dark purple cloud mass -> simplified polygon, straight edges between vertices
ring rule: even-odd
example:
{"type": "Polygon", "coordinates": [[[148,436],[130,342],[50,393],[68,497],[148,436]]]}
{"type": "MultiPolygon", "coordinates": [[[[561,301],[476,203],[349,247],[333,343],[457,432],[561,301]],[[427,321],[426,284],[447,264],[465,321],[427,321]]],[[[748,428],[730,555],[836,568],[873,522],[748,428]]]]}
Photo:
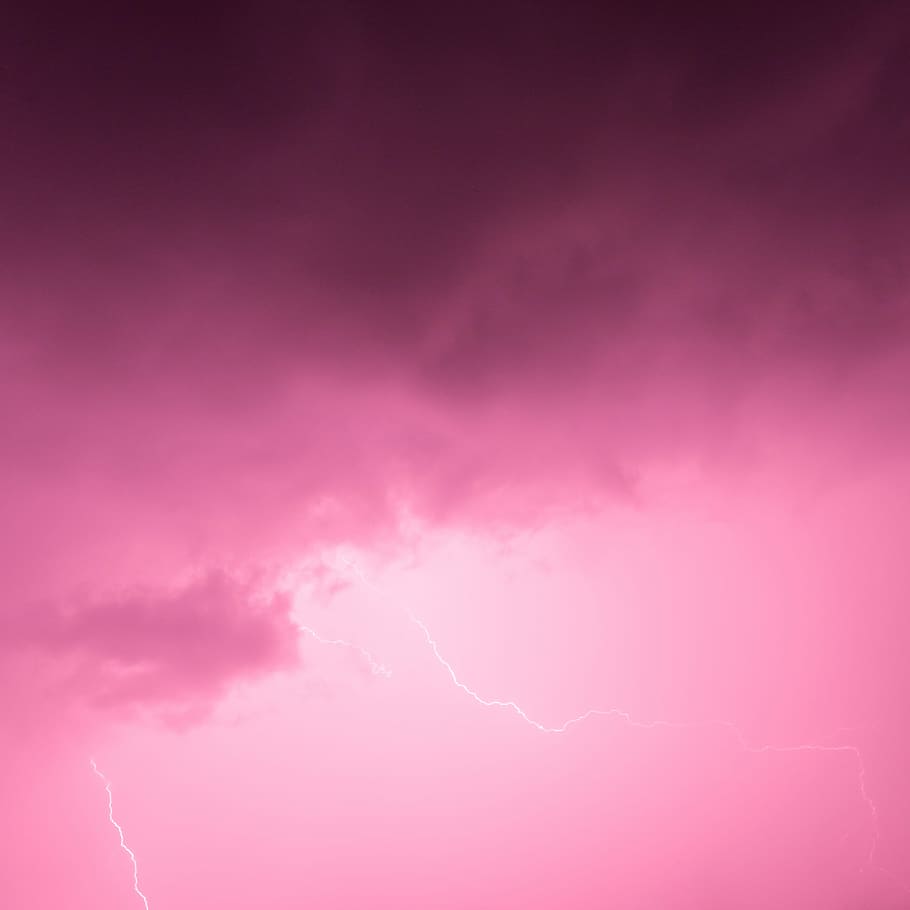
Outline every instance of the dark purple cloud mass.
{"type": "Polygon", "coordinates": [[[635,500],[649,463],[693,458],[739,470],[754,457],[756,431],[780,433],[809,421],[839,453],[845,444],[879,458],[904,433],[908,289],[908,24],[901,4],[623,7],[598,4],[402,4],[60,5],[41,3],[3,15],[0,160],[2,484],[11,604],[70,597],[70,588],[160,583],[189,566],[270,563],[325,541],[373,537],[393,529],[400,503],[436,520],[507,518],[594,497],[635,500]]]}

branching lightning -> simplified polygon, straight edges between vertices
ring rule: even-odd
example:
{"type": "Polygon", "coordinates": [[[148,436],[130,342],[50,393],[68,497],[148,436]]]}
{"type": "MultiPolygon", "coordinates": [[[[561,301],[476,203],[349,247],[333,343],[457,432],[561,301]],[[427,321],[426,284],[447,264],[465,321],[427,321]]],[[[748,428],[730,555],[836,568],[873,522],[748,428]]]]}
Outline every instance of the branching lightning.
{"type": "Polygon", "coordinates": [[[338,639],[326,639],[309,627],[304,625],[298,625],[299,629],[312,637],[321,644],[348,648],[356,651],[366,660],[373,674],[387,678],[391,678],[391,670],[383,664],[375,659],[369,651],[362,647],[346,640],[338,639]]]}
{"type": "Polygon", "coordinates": [[[113,801],[111,784],[107,777],[98,769],[94,759],[90,759],[90,764],[93,771],[102,781],[108,796],[109,823],[118,831],[120,846],[129,857],[133,868],[133,889],[145,906],[145,910],[149,910],[149,904],[146,896],[139,887],[137,861],[134,853],[125,842],[124,833],[120,825],[115,819],[113,813],[113,801]]]}
{"type": "Polygon", "coordinates": [[[867,809],[873,830],[863,868],[883,873],[893,880],[910,895],[910,887],[888,870],[876,864],[874,858],[880,839],[879,810],[866,788],[866,766],[861,751],[854,745],[797,744],[793,745],[750,744],[739,726],[731,721],[684,722],[663,720],[638,720],[628,712],[617,708],[601,709],[590,709],[551,728],[529,716],[519,704],[511,700],[485,699],[461,680],[451,664],[442,655],[427,626],[408,609],[407,616],[420,630],[439,664],[446,670],[454,685],[483,707],[509,710],[534,729],[546,734],[560,734],[592,717],[616,718],[628,726],[646,729],[664,728],[675,729],[725,729],[733,735],[742,750],[751,754],[776,754],[805,752],[818,753],[848,753],[854,756],[857,766],[859,794],[867,809]]]}
{"type": "MultiPolygon", "coordinates": [[[[508,710],[513,713],[525,723],[539,732],[550,734],[560,734],[593,717],[614,718],[629,726],[642,729],[722,729],[731,733],[741,750],[750,754],[823,753],[848,753],[854,757],[857,769],[858,791],[873,826],[869,846],[862,868],[884,874],[910,895],[910,886],[889,870],[877,864],[875,858],[881,836],[879,811],[866,786],[866,764],[861,750],[853,744],[823,744],[809,743],[785,745],[764,744],[758,745],[749,742],[740,726],[731,721],[697,721],[639,720],[630,713],[619,708],[593,708],[552,727],[532,718],[515,700],[486,699],[460,679],[451,663],[442,656],[438,644],[423,621],[410,610],[405,610],[409,619],[421,632],[437,661],[444,669],[455,686],[483,707],[508,710]]],[[[353,572],[366,587],[378,592],[377,586],[370,581],[357,563],[350,559],[344,559],[343,564],[353,572]]]]}

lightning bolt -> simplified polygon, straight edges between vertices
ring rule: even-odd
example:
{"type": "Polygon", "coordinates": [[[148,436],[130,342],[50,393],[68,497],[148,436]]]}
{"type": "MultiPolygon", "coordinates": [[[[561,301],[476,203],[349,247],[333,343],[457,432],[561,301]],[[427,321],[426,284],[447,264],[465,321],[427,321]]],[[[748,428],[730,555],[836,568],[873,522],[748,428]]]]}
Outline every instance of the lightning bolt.
{"type": "Polygon", "coordinates": [[[420,629],[436,660],[446,671],[454,685],[483,707],[509,710],[537,731],[548,734],[562,734],[574,726],[594,717],[616,718],[628,726],[644,729],[666,728],[671,729],[724,729],[732,734],[743,751],[750,754],[821,753],[848,753],[854,756],[857,766],[859,793],[872,823],[873,831],[863,868],[883,873],[910,895],[910,887],[889,870],[876,864],[874,860],[880,839],[879,811],[866,786],[866,765],[860,749],[854,745],[797,744],[793,745],[758,745],[750,744],[739,726],[731,721],[714,721],[692,722],[661,720],[639,720],[626,711],[616,708],[590,709],[555,726],[548,726],[533,718],[515,701],[485,698],[462,681],[449,661],[445,659],[426,625],[411,610],[405,610],[411,622],[420,629]]]}
{"type": "Polygon", "coordinates": [[[312,637],[321,644],[342,647],[354,650],[360,654],[367,662],[373,675],[383,676],[385,678],[391,678],[391,670],[383,664],[375,659],[369,651],[362,647],[346,640],[338,639],[328,639],[321,636],[310,627],[303,625],[298,625],[299,630],[312,637]]]}
{"type": "Polygon", "coordinates": [[[129,857],[133,868],[133,889],[145,906],[145,910],[149,910],[148,899],[139,887],[137,861],[134,853],[125,842],[123,830],[113,816],[113,800],[111,784],[107,777],[98,769],[94,759],[90,759],[90,764],[94,774],[100,778],[103,783],[108,796],[108,816],[110,824],[118,831],[120,846],[129,857]]]}
{"type": "MultiPolygon", "coordinates": [[[[855,745],[806,743],[793,745],[753,744],[748,741],[741,727],[732,721],[720,720],[700,721],[642,720],[619,708],[592,708],[551,727],[533,718],[514,700],[486,699],[460,679],[451,663],[444,657],[425,623],[407,608],[405,613],[413,624],[420,630],[436,660],[444,669],[454,685],[482,707],[507,710],[513,713],[525,723],[539,732],[549,734],[563,734],[576,725],[594,717],[614,718],[631,727],[642,729],[720,729],[728,731],[734,738],[742,751],[753,755],[800,753],[847,753],[853,756],[856,763],[858,791],[873,827],[868,850],[862,868],[882,873],[910,896],[910,886],[888,869],[874,862],[881,837],[879,808],[868,792],[866,764],[861,750],[855,745]]],[[[341,563],[353,572],[365,586],[378,593],[380,588],[369,580],[356,562],[345,557],[341,563]]]]}

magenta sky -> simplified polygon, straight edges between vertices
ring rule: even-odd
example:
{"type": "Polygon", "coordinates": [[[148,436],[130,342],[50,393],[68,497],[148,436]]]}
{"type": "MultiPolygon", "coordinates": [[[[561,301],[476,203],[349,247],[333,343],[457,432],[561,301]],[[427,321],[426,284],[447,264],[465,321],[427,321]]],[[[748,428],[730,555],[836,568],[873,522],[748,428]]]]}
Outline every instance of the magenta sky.
{"type": "Polygon", "coordinates": [[[0,36],[0,545],[0,907],[11,910],[142,910],[130,858],[109,818],[108,792],[151,910],[349,908],[672,910],[898,910],[910,908],[910,458],[910,19],[903,4],[650,4],[646,11],[570,3],[92,3],[67,10],[42,1],[4,13],[0,36]]]}

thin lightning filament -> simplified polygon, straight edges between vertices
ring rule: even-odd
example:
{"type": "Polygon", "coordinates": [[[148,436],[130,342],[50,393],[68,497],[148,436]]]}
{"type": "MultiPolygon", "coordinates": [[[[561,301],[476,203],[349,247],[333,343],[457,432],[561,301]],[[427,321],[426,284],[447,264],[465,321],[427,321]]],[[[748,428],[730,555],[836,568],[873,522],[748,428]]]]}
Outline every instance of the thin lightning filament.
{"type": "Polygon", "coordinates": [[[113,800],[111,784],[107,777],[98,769],[94,759],[90,759],[90,764],[94,774],[98,776],[103,783],[108,797],[108,817],[110,824],[118,831],[120,846],[131,861],[133,872],[133,889],[145,906],[145,910],[149,910],[149,904],[146,896],[139,888],[137,859],[134,853],[125,842],[123,829],[115,819],[113,812],[113,800]]]}

